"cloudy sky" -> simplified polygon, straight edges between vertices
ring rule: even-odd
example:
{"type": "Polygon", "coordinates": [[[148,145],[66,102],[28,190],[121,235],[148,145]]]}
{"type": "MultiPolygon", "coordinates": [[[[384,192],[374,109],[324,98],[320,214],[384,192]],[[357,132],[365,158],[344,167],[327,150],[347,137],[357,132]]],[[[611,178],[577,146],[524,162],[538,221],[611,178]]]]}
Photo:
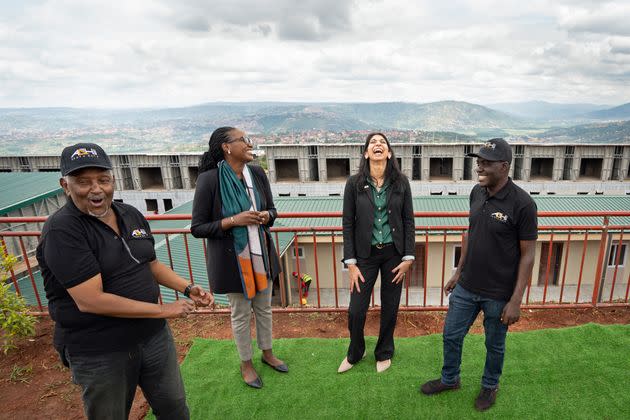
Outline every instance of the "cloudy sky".
{"type": "Polygon", "coordinates": [[[148,107],[179,106],[216,101],[328,101],[361,102],[392,101],[425,102],[450,99],[484,104],[532,100],[568,103],[581,102],[616,105],[630,101],[630,1],[568,0],[393,0],[65,0],[0,0],[0,107],[74,106],[79,107],[148,107]]]}

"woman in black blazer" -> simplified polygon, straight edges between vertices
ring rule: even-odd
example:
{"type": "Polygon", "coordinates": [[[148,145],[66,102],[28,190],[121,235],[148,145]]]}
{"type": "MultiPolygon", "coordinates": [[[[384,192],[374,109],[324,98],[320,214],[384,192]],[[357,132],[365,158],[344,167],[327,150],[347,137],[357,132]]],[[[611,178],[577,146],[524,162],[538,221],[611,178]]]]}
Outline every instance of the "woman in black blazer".
{"type": "Polygon", "coordinates": [[[343,221],[344,262],[348,267],[350,282],[349,328],[351,340],[347,354],[338,369],[340,374],[350,369],[365,356],[364,327],[372,290],[380,270],[381,284],[381,318],[379,336],[375,350],[376,368],[379,373],[390,367],[394,351],[394,342],[393,338],[402,288],[402,282],[415,258],[415,229],[410,185],[407,179],[401,172],[389,142],[383,133],[372,133],[367,136],[358,173],[348,179],[344,192],[343,221]]]}
{"type": "Polygon", "coordinates": [[[273,354],[271,345],[272,339],[271,300],[273,281],[281,271],[278,257],[269,230],[277,216],[268,179],[261,167],[247,164],[253,160],[253,144],[243,131],[232,127],[221,127],[214,131],[209,141],[209,150],[201,157],[193,204],[191,231],[196,238],[207,238],[207,268],[209,280],[213,293],[227,294],[230,302],[233,333],[241,361],[241,374],[246,384],[255,388],[262,388],[262,382],[253,366],[250,329],[251,311],[255,314],[258,347],[262,350],[262,362],[281,372],[288,372],[287,366],[273,354]]]}

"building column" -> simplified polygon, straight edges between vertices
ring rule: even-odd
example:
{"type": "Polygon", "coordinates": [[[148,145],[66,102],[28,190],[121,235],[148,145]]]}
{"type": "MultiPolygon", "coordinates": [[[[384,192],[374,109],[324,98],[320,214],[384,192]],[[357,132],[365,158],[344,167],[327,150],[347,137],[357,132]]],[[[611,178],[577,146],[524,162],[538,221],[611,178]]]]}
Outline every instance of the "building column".
{"type": "Polygon", "coordinates": [[[562,180],[562,177],[564,165],[564,155],[560,153],[560,150],[556,150],[556,151],[553,164],[552,175],[552,181],[558,181],[562,180]]]}
{"type": "Polygon", "coordinates": [[[455,181],[460,181],[464,179],[464,162],[465,158],[463,155],[460,157],[453,157],[452,159],[453,165],[452,180],[455,181]]]}
{"type": "Polygon", "coordinates": [[[426,156],[423,155],[421,162],[421,180],[424,181],[429,181],[430,179],[430,157],[426,156]]]}
{"type": "Polygon", "coordinates": [[[602,158],[602,165],[601,176],[600,180],[603,181],[612,180],[616,179],[613,176],[612,171],[614,159],[614,147],[606,147],[604,150],[604,155],[602,158]]]}
{"type": "Polygon", "coordinates": [[[324,182],[328,182],[327,169],[326,158],[319,158],[318,162],[319,166],[319,169],[320,181],[324,182]]]}

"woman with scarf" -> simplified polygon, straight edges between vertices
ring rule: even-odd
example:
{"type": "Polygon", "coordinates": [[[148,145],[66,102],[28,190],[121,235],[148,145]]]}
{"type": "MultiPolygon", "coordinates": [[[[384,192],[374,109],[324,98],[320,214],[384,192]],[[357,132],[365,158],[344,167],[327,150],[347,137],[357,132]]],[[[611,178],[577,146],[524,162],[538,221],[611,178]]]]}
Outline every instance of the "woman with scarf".
{"type": "Polygon", "coordinates": [[[272,320],[271,301],[273,280],[280,272],[280,263],[268,229],[273,223],[277,215],[273,201],[269,181],[261,167],[247,164],[253,160],[253,144],[243,131],[232,127],[222,127],[215,130],[210,137],[208,151],[201,157],[193,204],[191,231],[194,237],[207,239],[207,271],[213,293],[227,294],[230,303],[232,330],[241,361],[240,370],[245,383],[254,388],[261,388],[263,384],[252,363],[252,348],[250,326],[252,308],[255,315],[258,348],[262,349],[262,362],[279,372],[288,372],[287,365],[272,353],[272,320]]]}
{"type": "Polygon", "coordinates": [[[381,297],[380,331],[374,354],[377,372],[382,372],[390,367],[394,351],[394,334],[403,281],[415,258],[415,228],[410,184],[400,170],[393,151],[385,135],[381,133],[370,133],[366,139],[358,173],[350,177],[346,184],[343,203],[343,230],[344,262],[348,267],[351,294],[348,315],[350,343],[346,356],[338,368],[339,374],[348,371],[365,356],[364,327],[371,294],[379,273],[381,281],[380,293],[381,297]]]}

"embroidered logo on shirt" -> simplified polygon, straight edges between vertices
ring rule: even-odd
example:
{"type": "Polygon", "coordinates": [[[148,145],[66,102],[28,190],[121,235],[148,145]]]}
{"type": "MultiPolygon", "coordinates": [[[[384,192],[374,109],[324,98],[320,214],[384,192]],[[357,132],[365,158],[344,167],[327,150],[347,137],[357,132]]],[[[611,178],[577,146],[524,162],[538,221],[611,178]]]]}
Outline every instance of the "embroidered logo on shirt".
{"type": "Polygon", "coordinates": [[[491,217],[501,222],[506,223],[508,220],[508,216],[500,212],[496,212],[491,214],[491,217]]]}
{"type": "Polygon", "coordinates": [[[145,229],[134,229],[131,234],[132,237],[135,238],[146,238],[149,236],[146,231],[145,229]]]}
{"type": "Polygon", "coordinates": [[[75,160],[76,159],[85,157],[98,158],[98,154],[95,149],[93,149],[79,148],[75,150],[71,156],[71,160],[75,160]]]}

